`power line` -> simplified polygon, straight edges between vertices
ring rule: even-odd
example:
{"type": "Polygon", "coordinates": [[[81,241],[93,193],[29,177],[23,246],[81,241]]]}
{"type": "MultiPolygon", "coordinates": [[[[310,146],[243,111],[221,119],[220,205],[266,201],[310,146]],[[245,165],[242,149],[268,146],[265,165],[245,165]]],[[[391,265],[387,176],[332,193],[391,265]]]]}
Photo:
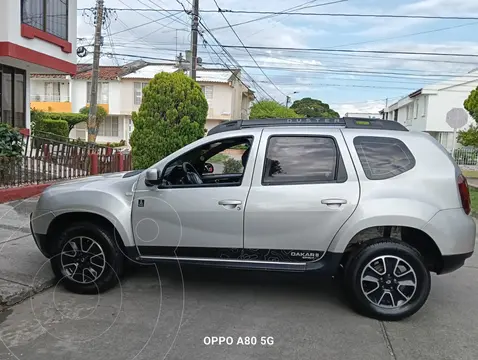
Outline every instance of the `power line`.
{"type": "MultiPolygon", "coordinates": [[[[199,22],[200,24],[207,33],[211,36],[218,46],[220,46],[225,55],[229,58],[231,62],[236,64],[237,67],[241,69],[244,74],[248,76],[252,84],[254,84],[258,91],[260,90],[264,94],[272,100],[275,101],[273,97],[269,94],[248,74],[246,70],[244,70],[227,49],[225,49],[219,41],[206,25],[204,21],[200,19],[199,22]]],[[[218,53],[217,53],[213,47],[210,48],[215,52],[219,59],[221,59],[218,53]]],[[[204,37],[200,32],[199,34],[204,38],[204,37]]],[[[224,63],[227,68],[227,65],[224,61],[224,63]]],[[[209,46],[212,45],[208,43],[209,46]]]]}
{"type": "MultiPolygon", "coordinates": [[[[478,17],[466,16],[442,16],[420,15],[410,15],[388,14],[369,14],[347,13],[327,13],[305,12],[289,12],[267,11],[234,10],[222,9],[220,12],[224,12],[236,14],[252,14],[275,15],[286,15],[309,16],[343,17],[361,17],[384,18],[397,18],[420,19],[452,20],[478,20],[478,17]]],[[[173,11],[177,12],[184,11],[179,9],[168,9],[136,8],[110,8],[111,10],[122,11],[141,11],[164,12],[169,12],[173,11]]],[[[200,12],[207,13],[218,13],[218,10],[210,9],[205,9],[200,12]]],[[[79,11],[91,8],[79,8],[78,11],[79,11]]]]}
{"type": "MultiPolygon", "coordinates": [[[[297,5],[293,7],[282,10],[279,14],[262,16],[257,18],[237,23],[230,25],[234,27],[243,25],[271,18],[282,15],[283,12],[291,11],[294,10],[294,11],[301,10],[305,8],[308,8],[309,6],[302,6],[314,2],[318,0],[311,0],[299,5],[297,5]]],[[[349,1],[347,0],[335,0],[337,1],[332,1],[324,3],[314,5],[310,5],[316,7],[330,5],[334,4],[349,1]]],[[[211,31],[213,31],[230,28],[228,27],[230,26],[223,26],[211,29],[211,31]]]]}
{"type": "MultiPolygon", "coordinates": [[[[355,54],[337,53],[332,53],[330,54],[322,54],[320,60],[332,57],[334,60],[334,64],[336,64],[335,57],[340,57],[358,59],[369,59],[376,60],[380,59],[391,60],[404,60],[414,62],[446,63],[453,64],[474,65],[478,65],[478,62],[467,62],[463,61],[439,59],[399,57],[387,56],[379,56],[375,55],[371,56],[355,54]]],[[[298,58],[300,54],[295,54],[293,59],[289,57],[285,56],[279,56],[277,55],[271,56],[271,53],[266,51],[262,52],[257,53],[265,56],[269,59],[285,59],[291,62],[293,61],[299,64],[301,64],[301,62],[294,61],[294,59],[298,58]]],[[[122,45],[126,48],[138,48],[143,49],[146,47],[140,47],[136,46],[136,42],[132,41],[128,42],[120,42],[116,45],[122,45]],[[134,44],[134,46],[129,46],[129,44],[134,44]]],[[[151,45],[167,46],[171,46],[176,45],[175,43],[165,42],[161,43],[155,42],[148,42],[147,48],[151,48],[151,45]]],[[[208,44],[211,46],[220,46],[215,44],[208,44]]],[[[417,71],[423,72],[423,70],[414,70],[417,71]]],[[[179,45],[189,45],[185,43],[179,45]]],[[[310,55],[303,54],[308,57],[310,55]]],[[[168,49],[160,49],[163,50],[170,50],[168,49]]],[[[244,50],[242,48],[237,50],[244,50]]]]}
{"type": "MultiPolygon", "coordinates": [[[[155,6],[156,6],[160,9],[165,11],[169,13],[173,13],[169,10],[167,10],[162,7],[154,1],[152,0],[148,0],[149,2],[155,6]]],[[[186,26],[188,26],[190,25],[176,15],[173,15],[174,18],[178,20],[177,21],[186,26]]],[[[138,0],[140,3],[152,9],[151,7],[146,4],[145,4],[140,0],[138,0]]]]}
{"type": "MultiPolygon", "coordinates": [[[[172,17],[172,15],[168,15],[158,19],[152,20],[148,22],[138,25],[131,27],[125,29],[111,34],[111,36],[117,35],[123,33],[127,31],[133,30],[139,28],[153,23],[157,23],[162,20],[172,17]]],[[[163,27],[167,27],[169,26],[163,25],[163,27]]]]}
{"type": "Polygon", "coordinates": [[[282,95],[287,96],[286,94],[281,91],[261,68],[255,59],[246,47],[245,45],[239,36],[226,17],[222,12],[216,0],[214,0],[215,3],[224,19],[227,23],[243,47],[248,53],[251,58],[260,70],[277,91],[279,91],[282,95]]]}
{"type": "Polygon", "coordinates": [[[388,54],[413,55],[440,56],[445,56],[468,57],[478,57],[478,54],[449,53],[439,53],[423,52],[401,51],[372,50],[362,50],[344,49],[310,48],[281,47],[254,46],[225,45],[222,45],[226,48],[243,48],[250,49],[271,50],[294,51],[317,52],[333,52],[356,53],[388,54]]]}
{"type": "Polygon", "coordinates": [[[412,33],[402,35],[371,40],[359,42],[344,44],[331,47],[332,49],[341,47],[346,46],[350,46],[366,44],[370,43],[383,41],[386,40],[391,40],[409,37],[412,36],[427,34],[454,29],[464,27],[478,24],[478,22],[471,22],[473,23],[469,23],[463,24],[447,27],[430,30],[412,33]]]}

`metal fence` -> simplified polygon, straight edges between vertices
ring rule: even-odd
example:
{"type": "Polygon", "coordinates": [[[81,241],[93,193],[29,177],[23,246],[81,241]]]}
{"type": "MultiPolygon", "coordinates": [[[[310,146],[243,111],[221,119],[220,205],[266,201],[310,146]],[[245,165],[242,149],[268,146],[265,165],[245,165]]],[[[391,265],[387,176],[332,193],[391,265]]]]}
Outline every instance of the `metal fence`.
{"type": "Polygon", "coordinates": [[[45,137],[23,135],[23,155],[19,157],[0,157],[0,188],[11,187],[29,184],[38,184],[58,180],[79,178],[93,174],[100,174],[131,169],[131,155],[122,153],[113,148],[85,142],[78,142],[68,139],[55,140],[45,137]]]}
{"type": "Polygon", "coordinates": [[[472,148],[459,148],[454,150],[454,153],[452,150],[448,150],[458,165],[465,166],[477,166],[478,164],[478,149],[472,148]]]}

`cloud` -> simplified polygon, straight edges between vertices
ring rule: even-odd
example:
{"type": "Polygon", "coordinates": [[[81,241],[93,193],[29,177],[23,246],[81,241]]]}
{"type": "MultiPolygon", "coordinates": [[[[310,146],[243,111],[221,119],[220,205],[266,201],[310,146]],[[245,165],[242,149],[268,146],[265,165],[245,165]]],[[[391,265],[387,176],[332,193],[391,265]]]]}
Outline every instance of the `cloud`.
{"type": "Polygon", "coordinates": [[[330,103],[331,107],[336,111],[343,117],[346,113],[377,113],[384,108],[386,102],[382,101],[370,100],[363,103],[337,104],[330,103]]]}

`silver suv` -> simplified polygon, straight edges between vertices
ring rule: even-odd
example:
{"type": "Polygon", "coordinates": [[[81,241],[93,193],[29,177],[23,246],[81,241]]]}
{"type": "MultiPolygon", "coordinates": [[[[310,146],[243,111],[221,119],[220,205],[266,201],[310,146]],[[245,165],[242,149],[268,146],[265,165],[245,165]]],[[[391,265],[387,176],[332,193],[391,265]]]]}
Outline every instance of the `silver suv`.
{"type": "Polygon", "coordinates": [[[102,292],[114,286],[122,275],[125,261],[148,263],[169,261],[232,268],[243,268],[260,270],[303,271],[340,275],[352,306],[365,315],[384,320],[398,320],[411,315],[422,307],[430,292],[430,272],[441,274],[458,269],[473,252],[475,244],[475,223],[470,214],[470,199],[466,179],[447,151],[428,134],[409,131],[397,122],[380,120],[340,119],[329,120],[308,118],[228,121],[212,129],[207,136],[182,148],[145,170],[96,176],[55,184],[44,191],[31,218],[32,233],[39,248],[51,261],[53,271],[71,291],[82,293],[102,292]]]}

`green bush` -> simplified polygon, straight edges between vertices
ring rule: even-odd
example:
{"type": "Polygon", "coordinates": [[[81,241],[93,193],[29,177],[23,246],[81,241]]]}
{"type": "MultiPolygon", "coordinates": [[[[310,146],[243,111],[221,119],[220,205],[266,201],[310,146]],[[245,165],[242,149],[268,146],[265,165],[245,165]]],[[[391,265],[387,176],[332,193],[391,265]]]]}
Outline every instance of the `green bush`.
{"type": "Polygon", "coordinates": [[[238,174],[242,173],[243,166],[241,161],[236,160],[232,158],[229,158],[223,162],[224,166],[223,170],[223,174],[238,174]]]}
{"type": "Polygon", "coordinates": [[[23,137],[17,129],[13,128],[9,125],[4,123],[0,123],[0,157],[16,158],[21,156],[23,151],[23,137]]]}
{"type": "MultiPolygon", "coordinates": [[[[97,106],[96,119],[95,129],[94,138],[90,140],[90,136],[88,136],[88,141],[92,142],[96,142],[96,138],[97,136],[98,130],[101,124],[106,118],[108,114],[108,113],[103,107],[99,106],[97,106]]],[[[88,120],[89,112],[89,105],[84,107],[80,109],[80,114],[81,114],[85,115],[88,120]]],[[[90,134],[89,131],[88,134],[90,134]]]]}
{"type": "Polygon", "coordinates": [[[46,118],[36,124],[35,130],[38,137],[47,138],[54,140],[63,141],[68,138],[69,133],[69,129],[67,121],[63,120],[55,120],[46,118]]]}
{"type": "Polygon", "coordinates": [[[114,142],[100,143],[98,144],[101,145],[106,146],[114,148],[118,147],[122,147],[126,145],[126,141],[123,139],[118,142],[114,142]]]}
{"type": "Polygon", "coordinates": [[[81,113],[63,113],[47,112],[49,113],[45,113],[45,117],[50,119],[53,120],[63,120],[67,122],[69,130],[70,132],[74,127],[74,126],[78,124],[83,122],[87,122],[89,116],[81,113]]]}
{"type": "Polygon", "coordinates": [[[133,165],[136,169],[147,168],[171,153],[204,136],[204,129],[208,108],[206,99],[198,84],[181,72],[173,73],[167,73],[163,72],[156,75],[143,90],[142,103],[138,112],[133,112],[132,117],[134,128],[130,141],[132,149],[133,165]]]}
{"type": "Polygon", "coordinates": [[[67,122],[69,130],[70,132],[74,127],[74,126],[80,123],[88,121],[88,115],[80,113],[67,113],[49,112],[45,112],[40,110],[32,109],[31,112],[31,127],[32,135],[34,135],[36,128],[36,124],[46,119],[57,120],[63,120],[67,122]]]}
{"type": "Polygon", "coordinates": [[[300,118],[300,116],[292,109],[286,107],[274,101],[270,100],[264,100],[254,103],[250,112],[250,119],[255,119],[278,118],[300,118]]]}

